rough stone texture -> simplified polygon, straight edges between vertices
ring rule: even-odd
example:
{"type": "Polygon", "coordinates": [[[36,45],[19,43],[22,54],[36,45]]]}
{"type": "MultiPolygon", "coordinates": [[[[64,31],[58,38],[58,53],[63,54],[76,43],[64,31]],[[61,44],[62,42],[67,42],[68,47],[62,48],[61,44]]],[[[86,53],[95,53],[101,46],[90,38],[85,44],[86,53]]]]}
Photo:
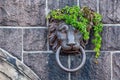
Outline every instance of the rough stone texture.
{"type": "Polygon", "coordinates": [[[59,0],[59,6],[60,8],[64,8],[66,6],[70,6],[77,5],[77,0],[59,0]]]}
{"type": "Polygon", "coordinates": [[[120,0],[100,0],[100,12],[103,16],[103,22],[106,23],[120,23],[120,14],[119,16],[120,12],[120,0]]]}
{"type": "Polygon", "coordinates": [[[23,47],[24,45],[24,50],[27,51],[33,51],[38,50],[36,51],[41,50],[43,51],[44,50],[46,50],[47,43],[46,45],[47,41],[46,43],[47,39],[46,41],[47,37],[47,33],[46,30],[42,29],[24,29],[23,34],[23,39],[24,43],[23,47]]]}
{"type": "MultiPolygon", "coordinates": [[[[42,80],[68,80],[68,76],[67,72],[63,71],[58,65],[56,62],[55,57],[55,55],[53,54],[47,54],[39,53],[33,54],[27,53],[29,54],[25,53],[24,56],[24,60],[25,64],[31,68],[42,80]]],[[[66,65],[67,63],[66,64],[67,58],[63,56],[62,56],[61,59],[61,63],[62,61],[63,65],[68,66],[66,65]]]]}
{"type": "Polygon", "coordinates": [[[113,75],[112,80],[120,80],[120,53],[114,53],[113,56],[113,63],[112,61],[113,69],[112,68],[113,71],[113,75]]]}
{"type": "Polygon", "coordinates": [[[81,7],[86,6],[90,7],[92,10],[97,11],[97,0],[80,0],[79,3],[80,1],[80,5],[81,7]]]}
{"type": "Polygon", "coordinates": [[[22,26],[32,26],[45,25],[45,0],[0,0],[0,25],[7,25],[22,26]]]}
{"type": "Polygon", "coordinates": [[[9,53],[2,49],[0,49],[0,80],[41,80],[35,73],[22,63],[16,58],[9,54],[9,53]]]}
{"type": "MultiPolygon", "coordinates": [[[[98,60],[98,64],[95,63],[95,57],[94,59],[95,53],[86,53],[87,55],[87,59],[85,64],[82,69],[81,69],[78,71],[74,73],[72,73],[72,79],[70,80],[110,80],[111,78],[111,70],[110,72],[111,68],[111,62],[110,53],[101,53],[101,56],[96,60],[98,60]]],[[[80,63],[80,57],[79,56],[77,57],[72,57],[71,61],[72,65],[72,67],[80,63]]]]}
{"type": "MultiPolygon", "coordinates": [[[[112,50],[116,51],[114,50],[120,50],[120,26],[105,26],[103,29],[101,36],[102,36],[102,45],[101,50],[104,51],[114,51],[112,50]]],[[[92,40],[93,36],[92,38],[93,35],[91,35],[91,38],[86,46],[86,50],[93,50],[94,49],[94,45],[92,44],[92,40]]]]}
{"type": "Polygon", "coordinates": [[[48,0],[48,7],[51,11],[51,9],[55,9],[62,8],[66,6],[70,6],[77,5],[77,0],[48,0]]]}
{"type": "Polygon", "coordinates": [[[111,50],[109,51],[114,50],[120,50],[120,26],[115,26],[111,27],[104,27],[104,29],[102,35],[102,50],[111,50]]]}
{"type": "Polygon", "coordinates": [[[21,59],[22,47],[22,33],[21,29],[2,29],[1,27],[0,32],[0,48],[4,49],[9,52],[14,56],[20,59],[21,59]]]}
{"type": "MultiPolygon", "coordinates": [[[[0,0],[0,26],[10,25],[15,26],[45,26],[45,0],[0,0]]],[[[113,74],[112,79],[113,80],[120,80],[120,76],[119,78],[120,72],[120,53],[114,53],[112,59],[113,57],[112,63],[113,73],[111,73],[111,60],[110,53],[101,53],[101,55],[98,60],[98,64],[94,64],[95,57],[94,59],[95,53],[89,53],[91,52],[85,54],[87,54],[87,59],[86,63],[83,67],[83,68],[76,72],[72,73],[71,74],[71,80],[111,80],[111,74],[113,74]]],[[[42,80],[68,80],[68,73],[64,71],[60,68],[56,62],[55,58],[55,54],[50,54],[38,53],[34,54],[28,53],[24,53],[24,60],[25,64],[31,68],[42,80]]],[[[4,56],[0,56],[0,80],[12,80],[8,78],[15,76],[20,78],[18,80],[22,78],[21,80],[29,80],[27,76],[24,75],[29,73],[29,74],[32,79],[30,80],[35,80],[36,76],[29,68],[21,65],[24,65],[15,59],[17,58],[9,57],[4,54],[4,56]],[[6,75],[10,74],[10,77],[6,77],[6,75]],[[26,73],[22,75],[21,76],[22,73],[26,73]],[[30,75],[32,74],[35,75],[35,76],[30,75]],[[23,79],[24,78],[21,77],[26,77],[23,79]]],[[[22,30],[20,29],[0,29],[0,46],[1,48],[6,50],[12,54],[14,56],[20,59],[21,59],[22,47],[22,30]]],[[[46,51],[47,42],[46,37],[47,39],[47,30],[43,29],[24,29],[23,32],[23,47],[25,51],[41,51],[45,50],[46,51]]],[[[103,16],[103,23],[110,23],[110,24],[114,23],[119,24],[120,22],[120,1],[118,0],[99,0],[100,2],[100,12],[103,16]]],[[[113,51],[120,50],[120,26],[108,27],[105,26],[102,33],[102,46],[101,50],[106,51],[113,51]]],[[[68,5],[68,6],[77,5],[77,0],[47,0],[48,1],[48,8],[49,8],[48,12],[53,9],[62,8],[68,5]]],[[[79,0],[80,2],[80,6],[87,6],[91,8],[92,10],[97,11],[97,0],[79,0]]],[[[81,58],[81,57],[76,55],[71,57],[71,68],[78,66],[81,61],[82,60],[77,60],[81,58]]],[[[66,57],[61,57],[61,62],[62,62],[64,66],[68,66],[67,64],[68,58],[66,57]]],[[[91,44],[91,40],[90,40],[86,48],[86,50],[92,50],[93,48],[93,44],[91,44]]],[[[12,79],[15,80],[17,79],[12,79]]]]}

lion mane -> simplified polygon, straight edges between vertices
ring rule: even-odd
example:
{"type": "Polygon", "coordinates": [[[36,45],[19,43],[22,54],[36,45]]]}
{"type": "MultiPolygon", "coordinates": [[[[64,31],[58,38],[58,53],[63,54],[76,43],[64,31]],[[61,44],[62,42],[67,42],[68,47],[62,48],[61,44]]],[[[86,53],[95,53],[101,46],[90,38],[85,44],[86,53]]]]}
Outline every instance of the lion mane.
{"type": "Polygon", "coordinates": [[[57,29],[58,25],[59,27],[60,22],[51,22],[49,25],[49,44],[52,49],[56,51],[59,46],[60,46],[60,42],[58,41],[56,33],[57,29]]]}

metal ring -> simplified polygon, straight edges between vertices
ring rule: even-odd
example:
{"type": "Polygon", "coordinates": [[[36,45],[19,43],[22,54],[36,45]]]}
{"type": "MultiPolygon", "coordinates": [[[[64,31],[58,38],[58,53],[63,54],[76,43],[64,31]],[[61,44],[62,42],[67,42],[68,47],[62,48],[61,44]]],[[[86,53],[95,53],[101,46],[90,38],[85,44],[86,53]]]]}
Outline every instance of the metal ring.
{"type": "Polygon", "coordinates": [[[74,72],[80,69],[81,67],[82,69],[82,67],[85,63],[86,59],[86,55],[84,50],[80,45],[80,49],[83,55],[83,58],[81,63],[77,68],[71,69],[64,67],[61,63],[59,58],[61,47],[61,46],[57,49],[56,54],[56,60],[59,66],[64,70],[68,72],[74,72]]]}

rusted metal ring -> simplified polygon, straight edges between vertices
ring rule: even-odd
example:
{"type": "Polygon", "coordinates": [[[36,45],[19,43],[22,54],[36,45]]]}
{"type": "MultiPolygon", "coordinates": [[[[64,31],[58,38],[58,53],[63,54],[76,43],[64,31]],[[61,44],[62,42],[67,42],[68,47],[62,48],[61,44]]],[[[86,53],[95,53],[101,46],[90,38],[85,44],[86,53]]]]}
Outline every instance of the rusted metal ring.
{"type": "Polygon", "coordinates": [[[85,63],[86,59],[86,55],[84,50],[80,45],[81,54],[82,52],[82,58],[83,56],[81,64],[76,68],[72,69],[67,68],[62,65],[59,58],[61,47],[61,46],[57,49],[56,54],[56,60],[59,66],[64,70],[68,72],[74,72],[80,69],[81,67],[82,69],[82,67],[85,63]]]}

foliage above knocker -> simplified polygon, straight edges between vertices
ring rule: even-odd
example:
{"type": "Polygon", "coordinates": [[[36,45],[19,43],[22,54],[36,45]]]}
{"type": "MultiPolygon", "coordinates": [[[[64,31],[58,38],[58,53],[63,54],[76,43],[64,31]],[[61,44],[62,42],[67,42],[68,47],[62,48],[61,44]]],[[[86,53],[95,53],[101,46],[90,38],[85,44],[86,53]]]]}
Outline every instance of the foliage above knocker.
{"type": "Polygon", "coordinates": [[[95,47],[94,50],[96,53],[96,58],[98,58],[100,54],[100,51],[102,39],[100,34],[102,30],[103,26],[102,21],[101,23],[102,18],[103,17],[99,14],[93,11],[87,7],[82,7],[80,10],[80,7],[76,6],[70,7],[66,6],[65,8],[54,10],[51,11],[47,17],[48,19],[56,21],[64,21],[66,24],[71,25],[80,31],[80,32],[83,36],[83,37],[84,40],[88,40],[90,37],[90,32],[92,28],[94,39],[93,37],[92,43],[93,43],[95,47]]]}

